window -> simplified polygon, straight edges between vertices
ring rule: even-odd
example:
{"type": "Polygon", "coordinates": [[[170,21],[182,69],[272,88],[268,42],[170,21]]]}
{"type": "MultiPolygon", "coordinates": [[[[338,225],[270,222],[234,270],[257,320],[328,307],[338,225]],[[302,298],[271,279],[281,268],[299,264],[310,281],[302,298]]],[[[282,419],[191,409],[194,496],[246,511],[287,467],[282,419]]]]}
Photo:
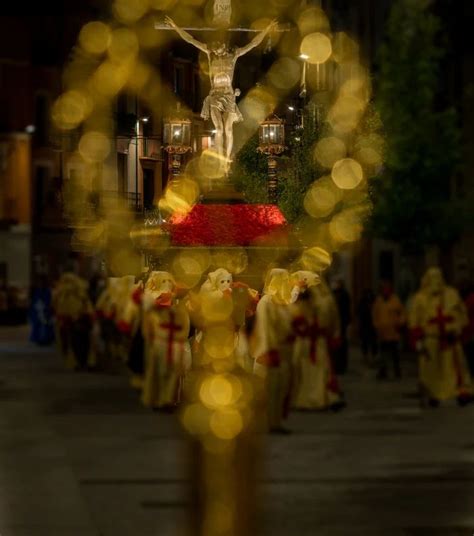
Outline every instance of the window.
{"type": "Polygon", "coordinates": [[[34,198],[34,218],[36,223],[40,223],[42,219],[42,216],[47,208],[46,206],[47,202],[46,195],[47,197],[47,189],[50,176],[50,168],[44,165],[37,165],[35,171],[34,198]]]}
{"type": "Polygon", "coordinates": [[[200,76],[198,72],[193,73],[193,111],[196,112],[201,112],[200,107],[202,106],[201,93],[200,88],[201,90],[201,83],[200,76]]]}
{"type": "Polygon", "coordinates": [[[143,207],[145,210],[149,210],[153,209],[153,204],[155,191],[154,178],[154,169],[143,168],[143,207]]]}
{"type": "Polygon", "coordinates": [[[36,126],[35,137],[36,141],[40,146],[44,146],[48,145],[49,137],[49,128],[50,106],[50,100],[48,94],[40,93],[35,96],[35,128],[36,126]]]}
{"type": "Polygon", "coordinates": [[[128,190],[128,155],[123,153],[118,153],[117,156],[118,178],[118,183],[117,188],[119,193],[126,193],[128,190]]]}
{"type": "Polygon", "coordinates": [[[175,94],[183,98],[185,94],[185,70],[184,65],[178,64],[174,64],[174,76],[173,85],[175,94]]]}

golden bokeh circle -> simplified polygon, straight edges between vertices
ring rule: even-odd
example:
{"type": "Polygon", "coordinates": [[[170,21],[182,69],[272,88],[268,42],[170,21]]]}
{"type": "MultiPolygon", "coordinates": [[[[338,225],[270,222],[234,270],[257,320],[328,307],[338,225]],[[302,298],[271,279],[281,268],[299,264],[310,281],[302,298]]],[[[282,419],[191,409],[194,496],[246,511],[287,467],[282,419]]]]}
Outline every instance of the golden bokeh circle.
{"type": "Polygon", "coordinates": [[[309,270],[318,274],[329,268],[332,262],[332,257],[330,253],[321,247],[317,246],[308,249],[303,252],[301,259],[301,263],[305,269],[309,270]]]}
{"type": "Polygon", "coordinates": [[[320,139],[315,146],[314,155],[315,159],[324,167],[329,169],[333,167],[336,162],[344,158],[347,153],[347,149],[345,143],[339,138],[332,136],[320,139]]]}
{"type": "Polygon", "coordinates": [[[338,197],[333,187],[332,189],[329,184],[318,184],[319,181],[316,182],[307,192],[304,199],[304,207],[306,212],[313,218],[323,218],[329,216],[333,211],[338,201],[338,197]]]}
{"type": "Polygon", "coordinates": [[[300,50],[301,55],[305,56],[305,61],[311,64],[321,64],[326,62],[331,57],[332,49],[331,39],[325,34],[318,32],[314,32],[304,37],[301,43],[300,50]]]}
{"type": "Polygon", "coordinates": [[[94,55],[99,55],[105,52],[110,44],[111,40],[111,31],[108,25],[99,21],[93,21],[84,25],[79,34],[79,42],[82,48],[87,52],[94,55]]]}
{"type": "Polygon", "coordinates": [[[207,355],[208,355],[213,359],[226,359],[232,356],[235,350],[236,344],[236,339],[235,332],[232,327],[222,326],[213,326],[208,328],[203,336],[203,347],[207,355]]]}
{"type": "Polygon", "coordinates": [[[364,179],[364,174],[362,166],[355,160],[351,158],[347,158],[337,161],[333,168],[331,176],[335,184],[341,189],[346,190],[357,188],[364,179]]]}
{"type": "Polygon", "coordinates": [[[101,132],[91,131],[85,133],[81,138],[79,144],[79,152],[83,159],[88,162],[93,162],[95,163],[102,162],[109,156],[111,149],[111,143],[108,137],[101,132]]]}
{"type": "Polygon", "coordinates": [[[243,421],[241,413],[238,410],[229,408],[222,411],[218,410],[212,413],[210,421],[210,429],[219,439],[230,440],[235,438],[243,429],[243,421]]]}

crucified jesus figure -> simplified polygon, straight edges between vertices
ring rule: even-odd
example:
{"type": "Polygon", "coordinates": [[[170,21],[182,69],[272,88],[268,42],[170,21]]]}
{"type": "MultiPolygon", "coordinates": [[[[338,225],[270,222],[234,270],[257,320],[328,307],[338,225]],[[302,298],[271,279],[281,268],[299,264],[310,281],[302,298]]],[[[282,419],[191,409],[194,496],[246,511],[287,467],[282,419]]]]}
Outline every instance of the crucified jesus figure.
{"type": "Polygon", "coordinates": [[[266,29],[257,34],[246,46],[234,49],[229,48],[225,43],[219,42],[208,45],[197,40],[190,34],[178,26],[168,15],[164,21],[176,31],[181,38],[206,54],[208,58],[211,89],[209,94],[204,101],[201,116],[206,120],[211,118],[215,129],[215,142],[217,153],[227,158],[230,163],[233,147],[233,127],[234,123],[242,121],[243,117],[236,103],[236,97],[240,95],[240,90],[234,90],[232,85],[237,58],[246,54],[261,44],[264,39],[272,29],[276,28],[279,23],[275,20],[269,24],[266,29]]]}

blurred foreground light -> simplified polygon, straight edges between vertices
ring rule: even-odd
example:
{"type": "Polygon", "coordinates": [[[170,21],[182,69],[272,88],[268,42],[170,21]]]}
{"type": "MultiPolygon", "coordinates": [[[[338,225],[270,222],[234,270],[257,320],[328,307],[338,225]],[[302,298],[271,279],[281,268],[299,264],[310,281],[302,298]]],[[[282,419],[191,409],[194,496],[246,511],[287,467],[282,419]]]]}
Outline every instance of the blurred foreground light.
{"type": "Polygon", "coordinates": [[[221,411],[219,409],[213,413],[210,420],[210,427],[215,436],[220,439],[229,440],[233,439],[243,430],[243,420],[240,412],[234,409],[225,409],[221,411]]]}
{"type": "Polygon", "coordinates": [[[377,170],[381,167],[383,163],[383,159],[381,154],[375,149],[371,147],[363,147],[355,153],[355,156],[360,163],[366,167],[373,168],[377,170]]]}
{"type": "Polygon", "coordinates": [[[321,64],[326,62],[330,57],[332,53],[332,48],[331,41],[328,36],[322,33],[317,32],[308,35],[303,38],[300,49],[302,55],[306,56],[306,62],[313,64],[321,64]]]}
{"type": "Polygon", "coordinates": [[[272,86],[280,90],[288,90],[295,86],[299,82],[301,73],[301,66],[296,60],[289,57],[282,57],[277,59],[270,69],[267,75],[268,79],[272,86]]]}
{"type": "Polygon", "coordinates": [[[94,21],[84,25],[79,34],[79,42],[82,48],[87,52],[94,55],[100,55],[106,51],[111,41],[111,32],[109,27],[105,24],[99,21],[94,21]]]}
{"type": "Polygon", "coordinates": [[[225,175],[227,170],[227,161],[225,157],[210,149],[205,149],[202,153],[198,160],[198,165],[199,171],[204,178],[208,179],[219,179],[225,175]]]}
{"type": "Polygon", "coordinates": [[[127,24],[136,22],[145,15],[148,10],[149,6],[149,0],[115,0],[113,6],[113,10],[115,15],[118,20],[127,24]]]}
{"type": "Polygon", "coordinates": [[[332,189],[328,183],[317,184],[321,181],[317,181],[307,192],[304,199],[304,207],[307,213],[314,218],[324,218],[328,216],[333,212],[338,201],[339,200],[337,194],[334,190],[334,185],[332,189]]]}
{"type": "Polygon", "coordinates": [[[204,295],[202,298],[201,308],[202,316],[206,322],[211,323],[228,322],[231,318],[233,311],[233,303],[231,299],[227,299],[215,298],[211,295],[204,295]]]}
{"type": "Polygon", "coordinates": [[[177,3],[178,0],[150,0],[150,4],[151,8],[157,10],[161,11],[165,11],[169,10],[174,7],[177,3]]]}
{"type": "Polygon", "coordinates": [[[246,250],[242,247],[233,247],[232,250],[216,250],[212,252],[212,262],[214,266],[218,266],[226,269],[233,274],[240,274],[248,267],[248,258],[246,250]]]}
{"type": "Polygon", "coordinates": [[[120,65],[114,63],[110,61],[106,61],[100,65],[92,77],[92,87],[100,96],[107,97],[112,97],[119,93],[120,91],[125,85],[130,74],[130,66],[126,64],[120,65]]]}
{"type": "Polygon", "coordinates": [[[303,37],[315,32],[326,32],[330,31],[330,23],[324,11],[319,7],[311,7],[304,10],[299,16],[297,20],[298,29],[303,37]]]}
{"type": "Polygon", "coordinates": [[[360,214],[355,209],[350,209],[343,211],[336,215],[331,222],[329,228],[332,238],[340,244],[354,242],[360,239],[363,228],[360,214]]]}
{"type": "Polygon", "coordinates": [[[27,127],[26,125],[25,131],[29,134],[33,134],[36,130],[36,129],[35,125],[28,125],[27,127]]]}
{"type": "Polygon", "coordinates": [[[325,168],[332,168],[336,162],[342,159],[346,156],[346,151],[347,151],[345,143],[341,139],[334,137],[325,137],[318,141],[315,147],[314,154],[315,159],[325,168]]]}
{"type": "Polygon", "coordinates": [[[328,113],[327,119],[336,134],[347,134],[356,129],[363,115],[366,106],[366,102],[352,95],[341,95],[336,101],[328,113]]]}
{"type": "Polygon", "coordinates": [[[213,501],[208,509],[204,523],[204,530],[203,534],[210,536],[214,536],[228,534],[232,534],[232,528],[234,520],[234,508],[232,508],[232,504],[228,504],[220,500],[218,501],[213,501]]]}
{"type": "Polygon", "coordinates": [[[183,250],[177,254],[172,263],[173,273],[178,283],[185,288],[192,288],[198,284],[204,272],[209,267],[209,255],[207,252],[207,256],[199,251],[194,252],[194,251],[183,250]]]}
{"type": "Polygon", "coordinates": [[[240,103],[240,107],[245,120],[242,124],[245,130],[246,138],[243,142],[240,142],[240,146],[254,134],[254,129],[257,129],[261,122],[265,120],[266,117],[272,113],[277,103],[277,101],[274,90],[264,86],[258,86],[258,87],[251,89],[240,103]]]}
{"type": "Polygon", "coordinates": [[[203,382],[200,391],[200,398],[204,404],[211,408],[216,408],[228,406],[235,403],[239,399],[242,394],[242,387],[241,383],[236,377],[221,375],[212,375],[203,382]]]}
{"type": "Polygon", "coordinates": [[[191,435],[205,435],[209,430],[209,410],[198,402],[187,406],[184,411],[181,418],[184,427],[191,435]]]}
{"type": "Polygon", "coordinates": [[[341,63],[348,63],[355,62],[359,60],[359,47],[357,43],[350,37],[344,32],[337,32],[333,37],[333,58],[336,62],[341,63]]]}
{"type": "Polygon", "coordinates": [[[111,147],[110,141],[103,133],[92,131],[84,134],[81,138],[79,144],[79,152],[85,161],[93,163],[104,161],[110,153],[111,147]]]}
{"type": "Polygon", "coordinates": [[[199,196],[199,186],[195,181],[185,178],[181,178],[179,181],[173,182],[167,187],[165,194],[165,200],[172,211],[183,215],[189,212],[197,201],[199,196]]]}
{"type": "Polygon", "coordinates": [[[351,67],[351,77],[346,80],[341,86],[340,91],[341,96],[351,95],[363,101],[369,100],[370,96],[370,82],[366,71],[359,65],[356,64],[351,67]]]}
{"type": "Polygon", "coordinates": [[[138,38],[135,32],[126,28],[120,28],[113,31],[111,41],[108,50],[109,55],[112,61],[116,63],[123,63],[133,58],[138,54],[139,48],[139,43],[138,38]]]}
{"type": "Polygon", "coordinates": [[[215,326],[209,328],[207,331],[203,341],[203,346],[206,353],[208,355],[213,359],[228,359],[234,354],[236,340],[234,331],[228,327],[222,326],[215,326]]]}
{"type": "Polygon", "coordinates": [[[324,249],[320,247],[314,247],[307,250],[302,254],[301,261],[302,264],[305,269],[319,273],[324,271],[329,268],[332,262],[332,258],[330,254],[324,249]]]}
{"type": "Polygon", "coordinates": [[[52,120],[58,128],[65,130],[70,130],[76,128],[90,113],[92,108],[92,104],[89,98],[83,93],[79,91],[71,90],[61,95],[55,102],[52,108],[52,120]]]}
{"type": "Polygon", "coordinates": [[[341,159],[334,165],[331,176],[335,184],[341,189],[348,190],[356,188],[363,181],[364,177],[363,168],[356,160],[349,158],[341,159]]]}

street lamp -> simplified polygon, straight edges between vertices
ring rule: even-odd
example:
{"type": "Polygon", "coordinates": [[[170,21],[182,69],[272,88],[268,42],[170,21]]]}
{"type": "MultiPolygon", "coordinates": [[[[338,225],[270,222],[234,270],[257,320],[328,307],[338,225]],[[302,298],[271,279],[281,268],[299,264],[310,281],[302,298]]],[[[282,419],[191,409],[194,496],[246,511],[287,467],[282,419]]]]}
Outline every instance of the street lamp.
{"type": "Polygon", "coordinates": [[[169,168],[172,183],[176,183],[180,174],[181,162],[182,155],[192,151],[191,140],[191,120],[183,118],[173,117],[164,120],[164,131],[163,135],[164,149],[169,155],[169,168]]]}
{"type": "Polygon", "coordinates": [[[275,203],[277,199],[277,187],[278,183],[277,176],[277,161],[275,157],[281,154],[286,149],[285,144],[285,129],[283,121],[275,115],[260,124],[259,130],[259,144],[258,151],[263,154],[267,155],[268,171],[268,192],[271,202],[275,203]]]}

